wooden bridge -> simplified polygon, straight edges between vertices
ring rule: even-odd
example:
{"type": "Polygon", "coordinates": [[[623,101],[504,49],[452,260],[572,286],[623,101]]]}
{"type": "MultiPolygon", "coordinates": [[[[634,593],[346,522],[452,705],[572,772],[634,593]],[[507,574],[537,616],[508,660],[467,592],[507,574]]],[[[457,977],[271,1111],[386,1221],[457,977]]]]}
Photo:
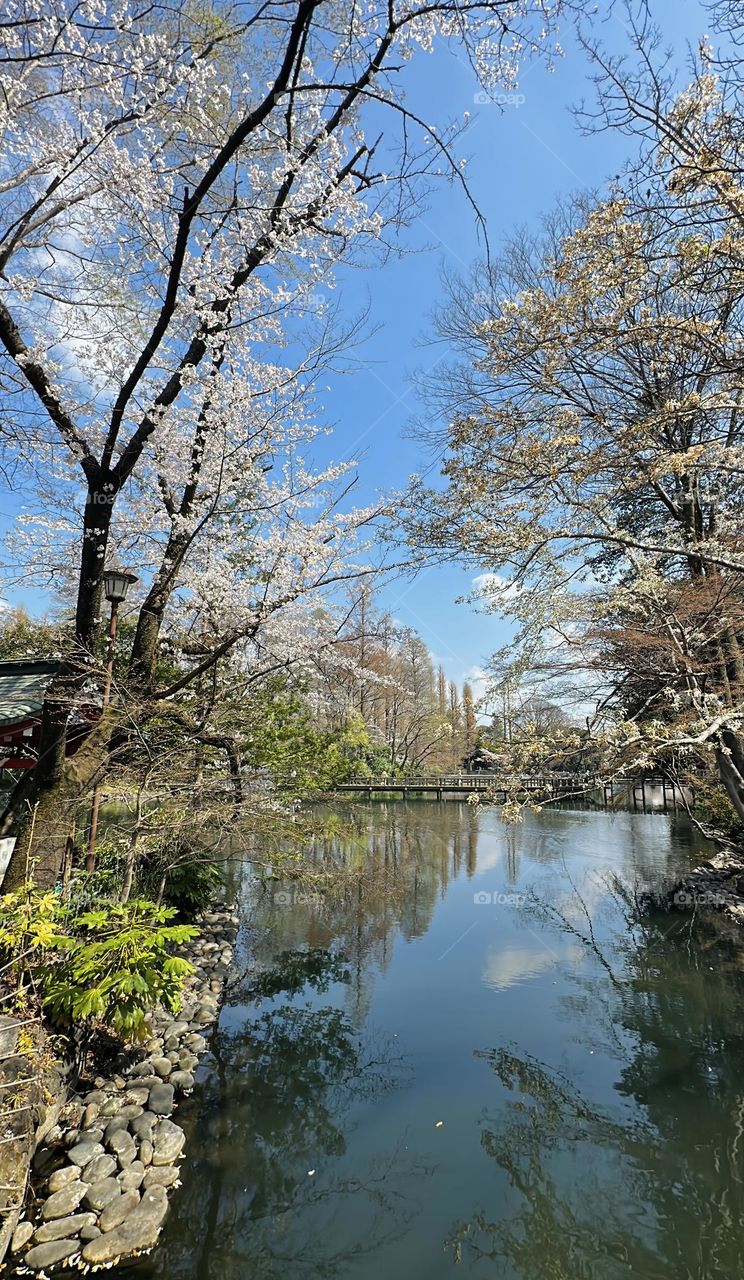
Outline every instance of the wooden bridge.
{"type": "Polygon", "coordinates": [[[522,798],[531,796],[544,802],[573,799],[598,794],[604,807],[612,807],[615,801],[626,799],[635,810],[645,812],[652,809],[676,810],[681,800],[680,790],[661,775],[611,780],[595,776],[560,773],[537,775],[499,775],[484,772],[474,773],[463,772],[449,775],[409,775],[398,778],[383,776],[373,779],[357,777],[334,787],[335,792],[360,794],[371,800],[373,795],[394,795],[404,798],[433,796],[439,801],[447,796],[487,794],[500,803],[516,795],[522,798]]]}

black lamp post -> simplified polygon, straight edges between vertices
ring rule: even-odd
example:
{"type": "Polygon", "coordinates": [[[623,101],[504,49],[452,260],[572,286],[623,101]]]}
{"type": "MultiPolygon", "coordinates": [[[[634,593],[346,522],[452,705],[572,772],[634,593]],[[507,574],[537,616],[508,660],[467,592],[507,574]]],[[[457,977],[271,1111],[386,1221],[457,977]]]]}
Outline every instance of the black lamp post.
{"type": "MultiPolygon", "coordinates": [[[[114,651],[117,627],[119,605],[125,600],[130,586],[139,580],[136,575],[126,570],[113,568],[104,571],[103,578],[104,594],[111,607],[110,613],[102,706],[102,715],[110,703],[114,651]]],[[[85,865],[86,871],[93,871],[95,867],[95,855],[98,815],[100,806],[101,784],[96,784],[93,795],[87,853],[85,865]]]]}

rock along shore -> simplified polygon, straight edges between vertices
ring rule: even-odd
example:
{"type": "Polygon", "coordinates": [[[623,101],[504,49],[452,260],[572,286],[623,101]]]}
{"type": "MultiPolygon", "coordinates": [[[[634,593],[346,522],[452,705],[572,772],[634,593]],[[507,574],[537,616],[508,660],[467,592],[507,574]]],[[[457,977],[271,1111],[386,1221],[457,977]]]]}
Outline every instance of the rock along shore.
{"type": "Polygon", "coordinates": [[[232,958],[239,919],[228,910],[214,909],[196,921],[201,933],[181,953],[196,967],[184,993],[182,1008],[177,1018],[158,1009],[151,1018],[153,1037],[140,1047],[118,1054],[115,1075],[94,1080],[93,1087],[68,1099],[58,1121],[36,1153],[32,1165],[32,1199],[14,1233],[8,1262],[16,1273],[42,1275],[60,1265],[93,1269],[150,1249],[156,1242],[167,1212],[169,1192],[179,1184],[179,1160],[184,1153],[185,1133],[171,1118],[179,1096],[194,1088],[194,1071],[207,1046],[207,1036],[217,1020],[220,1002],[232,958]]]}
{"type": "Polygon", "coordinates": [[[687,874],[669,891],[666,905],[672,909],[689,912],[698,910],[715,911],[729,921],[741,927],[744,923],[744,852],[733,848],[724,848],[687,874]]]}

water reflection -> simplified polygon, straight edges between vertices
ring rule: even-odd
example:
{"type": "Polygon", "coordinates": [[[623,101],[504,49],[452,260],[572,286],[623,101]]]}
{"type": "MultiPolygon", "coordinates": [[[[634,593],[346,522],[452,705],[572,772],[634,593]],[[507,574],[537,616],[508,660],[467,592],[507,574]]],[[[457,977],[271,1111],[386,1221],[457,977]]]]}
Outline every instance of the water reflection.
{"type": "Polygon", "coordinates": [[[533,949],[506,947],[503,951],[489,952],[483,974],[483,981],[495,990],[504,990],[526,979],[534,977],[556,962],[546,949],[537,948],[533,949]]]}
{"type": "Polygon", "coordinates": [[[351,1261],[404,1231],[411,1211],[399,1194],[396,1178],[423,1175],[423,1166],[394,1148],[383,1161],[370,1160],[366,1168],[343,1169],[350,1114],[359,1105],[372,1106],[407,1078],[406,1063],[385,1036],[360,1034],[344,1011],[331,1005],[314,1006],[311,999],[350,979],[343,956],[316,950],[282,952],[271,965],[233,994],[233,1014],[243,1001],[258,1001],[261,1011],[251,1022],[224,1020],[213,1046],[213,1062],[192,1120],[184,1187],[175,1200],[164,1240],[147,1269],[151,1275],[234,1280],[249,1274],[269,1280],[290,1274],[338,1276],[351,1261]],[[334,1226],[348,1197],[367,1199],[364,1228],[347,1237],[334,1226]],[[302,1004],[290,999],[302,993],[302,1004]]]}
{"type": "Polygon", "coordinates": [[[407,1279],[450,1280],[455,1263],[463,1276],[532,1280],[715,1280],[737,1276],[742,1213],[740,1148],[744,1142],[744,1046],[739,1017],[744,988],[740,952],[701,927],[638,915],[634,889],[672,875],[696,856],[688,828],[673,816],[549,812],[511,829],[462,805],[410,804],[348,807],[345,834],[317,842],[311,853],[318,870],[343,868],[347,875],[310,895],[245,878],[242,890],[244,973],[232,986],[198,1096],[190,1103],[188,1160],[162,1244],[134,1273],[171,1280],[333,1280],[407,1279]]]}
{"type": "MultiPolygon", "coordinates": [[[[498,1261],[502,1273],[528,1280],[592,1280],[680,1278],[684,1280],[727,1280],[739,1274],[744,1213],[743,1177],[744,1169],[744,1035],[740,1029],[742,953],[710,924],[698,924],[691,938],[689,924],[645,916],[633,920],[632,947],[625,944],[623,981],[602,989],[603,998],[591,1011],[603,1019],[607,1040],[622,1057],[614,1087],[618,1099],[602,1106],[587,1098],[575,1076],[568,1076],[514,1047],[476,1050],[476,1056],[489,1064],[507,1095],[481,1125],[481,1147],[506,1175],[513,1200],[509,1213],[491,1214],[484,1206],[453,1228],[444,1246],[475,1273],[498,1261]]],[[[586,941],[600,951],[591,933],[588,920],[586,941]]]]}

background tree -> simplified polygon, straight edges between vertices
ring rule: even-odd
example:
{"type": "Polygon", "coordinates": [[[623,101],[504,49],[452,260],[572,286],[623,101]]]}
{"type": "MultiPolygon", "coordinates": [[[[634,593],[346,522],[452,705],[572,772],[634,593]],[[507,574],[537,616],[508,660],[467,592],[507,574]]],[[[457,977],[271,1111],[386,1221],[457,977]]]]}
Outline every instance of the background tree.
{"type": "Polygon", "coordinates": [[[629,714],[628,691],[649,672],[648,657],[654,655],[655,688],[620,734],[622,765],[642,768],[667,749],[714,758],[732,802],[744,814],[743,691],[741,603],[744,548],[741,501],[742,279],[726,249],[718,254],[720,226],[713,218],[691,238],[685,219],[671,220],[668,190],[649,189],[642,210],[618,193],[598,202],[577,201],[548,220],[543,236],[517,239],[500,262],[451,285],[440,328],[466,355],[440,378],[434,398],[450,419],[447,492],[416,497],[429,510],[417,528],[432,544],[465,554],[495,572],[485,590],[490,606],[517,619],[520,632],[509,656],[515,675],[536,669],[574,678],[574,697],[586,703],[592,690],[583,673],[600,674],[601,717],[592,724],[607,729],[629,714]],[[620,616],[633,620],[621,644],[620,616]]]}

